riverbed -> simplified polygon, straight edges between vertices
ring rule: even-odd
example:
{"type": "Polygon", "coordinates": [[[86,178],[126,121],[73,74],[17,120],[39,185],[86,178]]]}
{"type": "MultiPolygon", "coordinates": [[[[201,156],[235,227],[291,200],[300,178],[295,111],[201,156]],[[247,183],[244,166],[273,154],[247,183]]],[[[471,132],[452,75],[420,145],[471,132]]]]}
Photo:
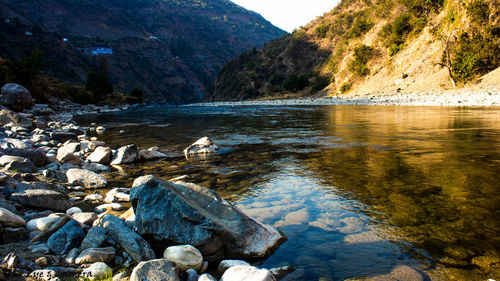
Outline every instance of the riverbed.
{"type": "Polygon", "coordinates": [[[485,280],[489,278],[499,278],[500,220],[500,107],[424,107],[291,104],[287,105],[261,104],[228,104],[169,107],[148,106],[117,113],[81,116],[76,119],[80,126],[95,122],[108,128],[100,138],[113,147],[135,143],[140,148],[159,147],[161,151],[171,151],[169,159],[139,165],[124,165],[108,174],[111,187],[131,187],[134,178],[152,173],[166,180],[185,175],[184,180],[211,188],[251,216],[284,232],[289,238],[271,257],[258,264],[268,268],[284,265],[296,266],[296,271],[282,280],[338,280],[387,274],[397,265],[408,265],[420,271],[433,280],[485,280]],[[176,153],[203,136],[208,136],[221,148],[220,153],[187,159],[176,153]]]}

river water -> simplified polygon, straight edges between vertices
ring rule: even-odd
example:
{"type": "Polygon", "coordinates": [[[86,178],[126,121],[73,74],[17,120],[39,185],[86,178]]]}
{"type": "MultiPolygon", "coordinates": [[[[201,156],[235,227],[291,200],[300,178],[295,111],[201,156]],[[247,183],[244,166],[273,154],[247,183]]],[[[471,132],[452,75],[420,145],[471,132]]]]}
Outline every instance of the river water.
{"type": "Polygon", "coordinates": [[[113,147],[135,143],[140,149],[158,145],[159,149],[179,152],[200,137],[208,136],[222,148],[219,154],[187,159],[180,157],[138,165],[128,165],[109,174],[111,185],[130,187],[134,178],[142,175],[153,174],[165,179],[186,175],[185,181],[196,183],[213,189],[248,214],[283,231],[289,240],[259,266],[268,268],[284,265],[295,265],[296,271],[282,280],[341,280],[387,274],[397,265],[409,265],[433,280],[482,280],[500,278],[500,108],[472,108],[365,106],[283,106],[146,107],[119,113],[80,117],[76,120],[83,126],[95,122],[108,128],[100,138],[113,147]]]}

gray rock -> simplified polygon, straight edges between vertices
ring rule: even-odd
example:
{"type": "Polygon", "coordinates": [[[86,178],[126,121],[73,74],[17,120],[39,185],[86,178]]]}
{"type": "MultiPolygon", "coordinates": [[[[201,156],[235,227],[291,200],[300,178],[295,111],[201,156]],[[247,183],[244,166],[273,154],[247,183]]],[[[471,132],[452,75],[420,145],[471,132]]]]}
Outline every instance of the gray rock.
{"type": "Polygon", "coordinates": [[[120,202],[126,202],[130,201],[130,196],[129,194],[131,190],[130,188],[115,188],[106,193],[106,198],[105,196],[104,202],[110,203],[119,201],[120,202]]]}
{"type": "Polygon", "coordinates": [[[29,250],[33,253],[39,254],[42,255],[48,254],[50,252],[50,248],[49,250],[47,243],[42,243],[40,244],[36,244],[28,247],[28,251],[29,250]]]}
{"type": "MultiPolygon", "coordinates": [[[[9,201],[4,198],[0,196],[0,207],[1,207],[8,210],[13,213],[17,213],[17,211],[15,206],[12,201],[9,201]]],[[[26,218],[25,221],[27,221],[26,218]]]]}
{"type": "Polygon", "coordinates": [[[218,148],[208,137],[203,137],[192,144],[183,151],[185,155],[193,154],[208,153],[216,152],[218,148]]]}
{"type": "Polygon", "coordinates": [[[133,270],[129,281],[141,281],[145,280],[152,281],[180,281],[180,269],[173,263],[169,261],[162,259],[157,259],[139,263],[133,270]]]}
{"type": "Polygon", "coordinates": [[[83,250],[90,248],[98,248],[103,245],[107,238],[106,231],[103,227],[97,226],[93,226],[88,232],[81,244],[80,249],[83,250]]]}
{"type": "Polygon", "coordinates": [[[0,157],[0,164],[1,166],[5,166],[11,163],[12,162],[22,162],[26,160],[26,158],[22,157],[6,155],[4,155],[0,157]]]}
{"type": "Polygon", "coordinates": [[[3,243],[13,243],[27,240],[28,237],[26,229],[23,227],[11,228],[7,227],[9,228],[4,228],[1,234],[1,238],[3,243]]]}
{"type": "Polygon", "coordinates": [[[33,219],[29,221],[28,222],[26,226],[28,231],[32,231],[37,230],[43,231],[49,229],[50,226],[55,223],[59,220],[60,216],[56,215],[48,215],[50,216],[39,218],[33,219]]]}
{"type": "Polygon", "coordinates": [[[198,272],[200,270],[203,262],[203,258],[201,253],[197,249],[190,245],[179,245],[177,246],[171,246],[167,248],[164,252],[163,257],[164,259],[169,260],[175,263],[180,269],[185,271],[189,269],[194,269],[198,272]]]}
{"type": "Polygon", "coordinates": [[[112,247],[107,247],[105,248],[89,248],[82,251],[76,260],[76,264],[92,263],[101,261],[106,263],[112,261],[115,256],[116,252],[116,250],[112,247]]]}
{"type": "Polygon", "coordinates": [[[22,111],[26,108],[31,107],[32,103],[32,97],[30,93],[27,89],[20,85],[15,83],[7,83],[1,88],[1,92],[3,96],[3,104],[16,111],[22,111]]]}
{"type": "Polygon", "coordinates": [[[49,210],[46,210],[46,211],[30,213],[24,215],[23,218],[24,220],[28,222],[29,221],[40,218],[49,216],[49,215],[53,214],[53,212],[49,210]]]}
{"type": "Polygon", "coordinates": [[[228,269],[233,266],[243,265],[246,266],[250,266],[250,264],[248,262],[240,260],[222,260],[219,265],[217,269],[217,274],[221,275],[228,269]]]}
{"type": "Polygon", "coordinates": [[[64,172],[48,169],[43,171],[43,176],[47,179],[52,179],[61,182],[67,182],[67,178],[65,173],[64,172]]]}
{"type": "Polygon", "coordinates": [[[198,275],[196,271],[197,270],[191,269],[187,269],[189,270],[186,270],[187,276],[187,280],[185,281],[198,281],[198,275]]]}
{"type": "Polygon", "coordinates": [[[0,125],[5,125],[9,123],[13,123],[17,125],[25,127],[29,127],[28,128],[33,126],[33,120],[24,114],[14,112],[6,109],[2,109],[1,111],[0,109],[0,125]]]}
{"type": "Polygon", "coordinates": [[[128,164],[136,162],[138,159],[138,155],[137,148],[135,144],[130,145],[124,146],[119,148],[116,154],[111,163],[113,165],[128,164]]]}
{"type": "Polygon", "coordinates": [[[102,176],[93,172],[87,170],[81,169],[76,169],[72,168],[74,169],[70,169],[65,173],[68,179],[68,183],[75,185],[81,185],[87,188],[91,189],[104,188],[107,184],[107,179],[102,176]]]}
{"type": "Polygon", "coordinates": [[[106,231],[107,235],[111,237],[115,241],[136,261],[150,260],[155,258],[155,254],[151,248],[148,242],[139,235],[134,231],[127,226],[125,222],[118,218],[112,215],[104,215],[101,221],[102,225],[106,231]]]}
{"type": "Polygon", "coordinates": [[[26,225],[26,224],[25,220],[21,217],[4,208],[0,207],[0,223],[5,227],[22,227],[26,225]]]}
{"type": "Polygon", "coordinates": [[[12,171],[16,171],[22,173],[33,173],[37,171],[37,167],[28,159],[26,159],[22,162],[19,162],[15,161],[8,164],[5,168],[6,169],[12,171]]]}
{"type": "Polygon", "coordinates": [[[111,170],[111,168],[102,164],[97,163],[93,163],[85,162],[82,167],[82,168],[93,172],[98,173],[106,172],[111,170]]]}
{"type": "Polygon", "coordinates": [[[201,275],[200,275],[198,279],[198,281],[217,281],[217,279],[211,275],[206,273],[201,275]]]}
{"type": "Polygon", "coordinates": [[[248,280],[257,281],[277,281],[274,277],[269,271],[265,269],[261,269],[251,266],[246,266],[240,265],[242,266],[234,266],[225,271],[220,281],[244,281],[248,280]]]}
{"type": "Polygon", "coordinates": [[[72,218],[82,224],[88,225],[92,225],[92,224],[97,218],[97,214],[96,214],[92,212],[85,212],[81,213],[77,213],[72,215],[72,218]]]}
{"type": "Polygon", "coordinates": [[[138,154],[139,156],[139,160],[144,161],[149,161],[161,159],[167,157],[167,155],[159,151],[157,147],[155,147],[148,149],[144,149],[140,150],[138,154]]]}
{"type": "Polygon", "coordinates": [[[281,266],[283,267],[273,268],[269,269],[269,270],[274,277],[278,280],[282,279],[283,278],[287,275],[294,271],[295,271],[295,267],[291,266],[281,266]]]}
{"type": "Polygon", "coordinates": [[[78,222],[74,220],[71,220],[48,239],[48,246],[54,253],[59,254],[64,254],[68,253],[72,249],[78,247],[81,243],[85,236],[85,233],[78,222]]]}
{"type": "Polygon", "coordinates": [[[111,148],[107,147],[104,147],[100,146],[95,149],[87,158],[88,161],[97,163],[102,164],[109,164],[111,161],[112,151],[111,153],[111,148]]]}
{"type": "Polygon", "coordinates": [[[125,207],[124,206],[118,203],[106,203],[108,204],[103,204],[98,206],[94,208],[94,211],[97,213],[101,213],[110,210],[121,210],[125,207]]]}
{"type": "Polygon", "coordinates": [[[81,160],[80,156],[76,153],[80,150],[80,144],[76,142],[69,142],[67,143],[66,143],[57,150],[57,160],[61,163],[67,163],[76,165],[80,165],[81,164],[81,160]]]}
{"type": "Polygon", "coordinates": [[[19,203],[22,205],[31,207],[48,209],[58,211],[64,211],[70,207],[69,203],[67,201],[67,196],[59,192],[50,190],[42,190],[36,189],[34,190],[27,190],[23,193],[15,193],[11,195],[10,199],[19,203]]]}
{"type": "Polygon", "coordinates": [[[250,257],[257,258],[266,257],[287,238],[275,229],[259,222],[248,216],[217,195],[214,191],[197,185],[187,183],[163,181],[153,176],[145,176],[135,179],[131,193],[131,201],[136,217],[136,224],[138,233],[152,238],[156,240],[176,244],[189,244],[200,250],[204,258],[210,261],[226,257],[250,257]]]}
{"type": "Polygon", "coordinates": [[[78,248],[73,248],[73,249],[69,251],[65,258],[65,262],[70,265],[72,265],[76,264],[76,260],[80,254],[81,252],[82,251],[78,248]]]}
{"type": "Polygon", "coordinates": [[[8,148],[3,150],[4,155],[9,155],[22,157],[27,158],[32,161],[35,165],[39,166],[43,166],[45,164],[46,160],[46,152],[42,149],[22,149],[12,148],[8,148]]]}

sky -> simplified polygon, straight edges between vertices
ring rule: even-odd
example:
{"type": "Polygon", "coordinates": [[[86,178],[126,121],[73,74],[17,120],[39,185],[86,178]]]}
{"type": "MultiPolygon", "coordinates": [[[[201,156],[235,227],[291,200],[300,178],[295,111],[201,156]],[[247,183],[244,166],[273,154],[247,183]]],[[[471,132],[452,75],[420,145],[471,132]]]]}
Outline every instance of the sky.
{"type": "Polygon", "coordinates": [[[340,0],[231,0],[235,3],[247,9],[257,12],[273,24],[291,33],[294,29],[306,24],[318,16],[322,15],[335,7],[340,0]]]}

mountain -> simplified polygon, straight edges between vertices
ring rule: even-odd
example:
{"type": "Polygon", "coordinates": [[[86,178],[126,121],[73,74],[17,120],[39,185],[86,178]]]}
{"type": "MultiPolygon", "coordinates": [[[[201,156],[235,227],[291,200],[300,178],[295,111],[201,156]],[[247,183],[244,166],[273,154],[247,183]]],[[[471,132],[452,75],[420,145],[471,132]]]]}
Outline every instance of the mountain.
{"type": "Polygon", "coordinates": [[[46,73],[63,81],[80,84],[84,83],[88,72],[95,68],[99,58],[88,55],[92,47],[112,47],[113,54],[105,57],[108,73],[116,89],[123,92],[129,92],[133,87],[144,90],[147,100],[155,102],[183,103],[201,100],[212,87],[213,81],[217,73],[226,62],[245,51],[262,47],[265,42],[283,36],[285,32],[274,26],[259,15],[226,0],[102,0],[98,1],[84,0],[48,0],[44,1],[24,0],[0,0],[0,15],[2,19],[0,25],[1,53],[4,58],[19,57],[26,54],[30,48],[38,48],[42,51],[44,58],[42,69],[46,73]]]}
{"type": "Polygon", "coordinates": [[[476,83],[485,74],[500,66],[500,1],[493,0],[342,0],[336,8],[290,34],[267,43],[262,50],[254,50],[246,53],[225,65],[218,75],[214,90],[207,100],[235,100],[323,95],[408,92],[439,91],[476,83]]]}

